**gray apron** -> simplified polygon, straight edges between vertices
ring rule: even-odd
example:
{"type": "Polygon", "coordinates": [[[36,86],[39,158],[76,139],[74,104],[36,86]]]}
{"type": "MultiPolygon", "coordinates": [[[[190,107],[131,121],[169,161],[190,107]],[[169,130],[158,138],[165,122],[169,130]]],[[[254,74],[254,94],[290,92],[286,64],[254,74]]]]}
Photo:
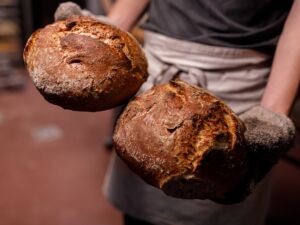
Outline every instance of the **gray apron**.
{"type": "MultiPolygon", "coordinates": [[[[203,87],[222,99],[238,114],[242,113],[260,102],[268,77],[270,70],[271,57],[255,51],[209,46],[175,39],[147,31],[145,39],[145,51],[149,64],[149,77],[140,90],[141,93],[155,85],[167,82],[176,76],[193,84],[203,87]]],[[[221,205],[208,200],[186,200],[169,197],[159,190],[147,184],[132,172],[128,168],[114,153],[105,179],[104,192],[110,202],[124,213],[157,225],[263,225],[268,208],[270,193],[270,174],[259,184],[255,190],[244,202],[232,205],[221,205]]]]}

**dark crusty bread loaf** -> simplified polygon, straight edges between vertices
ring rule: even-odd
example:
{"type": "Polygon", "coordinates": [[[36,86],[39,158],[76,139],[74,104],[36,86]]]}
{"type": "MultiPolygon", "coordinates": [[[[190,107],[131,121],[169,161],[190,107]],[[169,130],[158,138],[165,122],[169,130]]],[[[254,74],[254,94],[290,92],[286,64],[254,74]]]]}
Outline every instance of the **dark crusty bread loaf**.
{"type": "Polygon", "coordinates": [[[88,17],[77,16],[61,21],[56,22],[37,31],[32,35],[28,41],[24,51],[24,61],[31,77],[36,87],[49,102],[62,106],[63,108],[84,111],[95,111],[108,109],[119,105],[136,93],[147,77],[147,63],[143,52],[136,40],[126,32],[122,31],[114,26],[102,23],[88,17]]]}
{"type": "Polygon", "coordinates": [[[247,171],[246,151],[244,147],[244,126],[238,118],[223,102],[206,91],[182,81],[176,80],[169,83],[155,87],[132,100],[125,109],[119,118],[114,133],[114,140],[116,151],[132,170],[148,183],[163,190],[167,194],[178,198],[219,199],[234,188],[241,180],[247,171]]]}

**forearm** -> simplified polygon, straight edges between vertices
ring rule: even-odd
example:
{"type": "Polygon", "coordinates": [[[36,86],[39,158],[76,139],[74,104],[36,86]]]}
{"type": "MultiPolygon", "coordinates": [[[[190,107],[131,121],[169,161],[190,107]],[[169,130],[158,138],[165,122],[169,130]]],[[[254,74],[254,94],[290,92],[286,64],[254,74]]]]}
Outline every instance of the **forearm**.
{"type": "Polygon", "coordinates": [[[287,115],[290,109],[294,99],[297,92],[298,87],[300,78],[300,47],[299,43],[300,37],[300,0],[294,2],[294,4],[286,22],[284,29],[280,38],[278,44],[275,55],[274,60],[269,79],[266,89],[261,102],[261,105],[275,112],[281,113],[287,115]]]}
{"type": "Polygon", "coordinates": [[[114,5],[110,11],[108,15],[109,20],[114,24],[119,27],[125,30],[130,30],[135,24],[140,16],[147,6],[150,1],[151,0],[118,0],[114,5]]]}

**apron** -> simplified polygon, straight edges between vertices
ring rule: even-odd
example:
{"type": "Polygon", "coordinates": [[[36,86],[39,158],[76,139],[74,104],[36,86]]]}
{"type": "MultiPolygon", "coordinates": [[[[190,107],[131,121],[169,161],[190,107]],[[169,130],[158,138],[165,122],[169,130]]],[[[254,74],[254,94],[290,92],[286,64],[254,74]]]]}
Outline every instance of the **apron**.
{"type": "MultiPolygon", "coordinates": [[[[238,114],[242,113],[260,102],[268,78],[272,58],[267,55],[251,50],[229,48],[209,46],[175,39],[147,31],[145,35],[145,53],[149,63],[149,77],[140,89],[139,94],[155,85],[167,82],[176,77],[198,86],[205,88],[224,101],[238,114]]],[[[232,205],[221,205],[208,200],[187,200],[174,198],[166,195],[161,191],[147,184],[131,171],[114,152],[106,175],[104,187],[104,194],[113,205],[123,212],[139,219],[158,225],[260,225],[264,224],[269,205],[271,181],[271,174],[265,177],[257,186],[253,193],[243,202],[232,205]]]]}

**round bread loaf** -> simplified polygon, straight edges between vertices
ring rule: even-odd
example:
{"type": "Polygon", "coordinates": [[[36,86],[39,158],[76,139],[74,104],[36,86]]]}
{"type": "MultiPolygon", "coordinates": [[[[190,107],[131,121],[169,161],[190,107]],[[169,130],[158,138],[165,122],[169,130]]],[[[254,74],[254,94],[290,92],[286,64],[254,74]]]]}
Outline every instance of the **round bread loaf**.
{"type": "Polygon", "coordinates": [[[221,199],[241,182],[248,169],[246,149],[244,147],[244,125],[225,103],[206,91],[200,88],[178,80],[155,87],[132,100],[125,109],[119,118],[114,133],[114,140],[115,148],[118,154],[132,170],[148,183],[163,190],[168,195],[180,198],[195,199],[221,199]]]}
{"type": "Polygon", "coordinates": [[[97,111],[112,108],[121,104],[135,94],[147,77],[147,62],[144,53],[135,39],[126,32],[122,31],[114,26],[102,23],[88,17],[79,16],[56,22],[41,29],[32,34],[26,45],[24,52],[24,60],[28,71],[36,87],[49,102],[56,104],[66,109],[82,111],[97,111]]]}

